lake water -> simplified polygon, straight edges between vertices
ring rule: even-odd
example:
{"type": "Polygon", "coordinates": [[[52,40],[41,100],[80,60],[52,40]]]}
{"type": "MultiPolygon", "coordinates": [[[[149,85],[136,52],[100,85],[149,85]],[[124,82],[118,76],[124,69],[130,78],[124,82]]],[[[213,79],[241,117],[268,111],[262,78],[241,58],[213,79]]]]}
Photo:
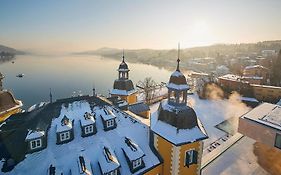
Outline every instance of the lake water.
{"type": "MultiPolygon", "coordinates": [[[[117,78],[117,70],[121,60],[119,61],[114,60],[97,56],[38,56],[24,55],[22,56],[17,56],[13,65],[11,61],[0,64],[0,71],[5,77],[3,83],[4,89],[8,89],[12,91],[16,98],[23,101],[25,108],[42,101],[49,101],[49,88],[52,88],[53,99],[65,98],[73,95],[73,92],[80,92],[83,94],[92,94],[92,88],[94,83],[97,93],[107,96],[113,85],[114,80],[117,78]],[[15,77],[20,73],[24,73],[25,77],[21,78],[15,77]]],[[[164,82],[168,82],[171,72],[154,66],[127,62],[131,71],[129,72],[130,79],[134,82],[134,86],[139,80],[142,80],[146,77],[152,77],[157,83],[164,82]]]]}

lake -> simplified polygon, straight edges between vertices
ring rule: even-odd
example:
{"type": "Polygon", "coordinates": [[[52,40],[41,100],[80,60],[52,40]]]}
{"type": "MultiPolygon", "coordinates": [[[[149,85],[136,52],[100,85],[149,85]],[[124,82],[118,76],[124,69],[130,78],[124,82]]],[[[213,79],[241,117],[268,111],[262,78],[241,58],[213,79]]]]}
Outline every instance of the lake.
{"type": "MultiPolygon", "coordinates": [[[[117,71],[118,67],[121,62],[121,56],[119,61],[114,60],[107,58],[102,58],[98,56],[45,56],[21,55],[14,60],[14,65],[11,61],[0,64],[0,71],[5,77],[3,83],[4,89],[11,90],[17,99],[22,100],[25,109],[36,103],[43,101],[49,101],[49,89],[52,88],[53,100],[68,97],[78,93],[85,94],[92,94],[92,89],[94,85],[98,94],[108,96],[110,90],[113,86],[113,82],[118,76],[117,71]],[[15,77],[22,72],[25,76],[22,78],[15,77]]],[[[171,72],[165,69],[161,69],[154,66],[127,62],[130,69],[131,70],[129,74],[130,78],[134,83],[134,85],[140,80],[142,80],[146,77],[152,77],[157,83],[164,82],[168,82],[171,72]]]]}

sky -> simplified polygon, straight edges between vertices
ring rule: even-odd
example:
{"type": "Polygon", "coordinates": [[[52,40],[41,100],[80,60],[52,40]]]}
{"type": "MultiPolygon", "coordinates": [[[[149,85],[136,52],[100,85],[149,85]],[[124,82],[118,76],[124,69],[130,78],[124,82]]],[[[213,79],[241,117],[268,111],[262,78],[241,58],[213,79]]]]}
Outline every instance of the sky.
{"type": "Polygon", "coordinates": [[[20,50],[47,53],[66,53],[92,50],[105,47],[132,49],[150,48],[153,49],[171,49],[177,47],[177,43],[180,42],[182,47],[192,47],[215,44],[216,43],[243,43],[256,42],[266,40],[276,40],[281,39],[281,0],[275,0],[175,0],[82,0],[46,0],[42,1],[34,0],[0,0],[0,44],[6,45],[20,50]]]}

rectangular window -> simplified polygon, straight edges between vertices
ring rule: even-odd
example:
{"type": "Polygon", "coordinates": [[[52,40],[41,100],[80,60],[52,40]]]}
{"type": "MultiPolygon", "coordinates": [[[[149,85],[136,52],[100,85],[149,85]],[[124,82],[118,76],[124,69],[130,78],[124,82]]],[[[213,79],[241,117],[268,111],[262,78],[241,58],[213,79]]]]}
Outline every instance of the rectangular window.
{"type": "Polygon", "coordinates": [[[184,165],[188,167],[190,166],[188,165],[197,164],[198,154],[199,153],[195,150],[188,150],[187,152],[186,150],[185,156],[184,165]]]}
{"type": "Polygon", "coordinates": [[[117,170],[118,169],[114,170],[107,174],[110,175],[117,175],[117,170]]]}
{"type": "Polygon", "coordinates": [[[42,146],[42,142],[41,139],[38,139],[30,141],[30,148],[33,149],[40,148],[42,146]]]}
{"type": "Polygon", "coordinates": [[[114,119],[109,119],[111,120],[107,120],[106,123],[107,127],[111,127],[114,126],[114,119]]]}
{"type": "Polygon", "coordinates": [[[60,136],[60,140],[63,141],[71,139],[70,138],[70,133],[68,130],[67,132],[61,133],[60,136]]]}
{"type": "Polygon", "coordinates": [[[84,129],[85,134],[93,133],[93,125],[88,125],[90,126],[86,126],[84,129]]]}
{"type": "Polygon", "coordinates": [[[134,162],[133,160],[133,169],[137,168],[137,167],[141,166],[142,162],[142,160],[140,157],[138,160],[137,158],[134,162]]]}
{"type": "Polygon", "coordinates": [[[277,132],[275,140],[275,147],[279,148],[280,150],[281,148],[281,134],[278,134],[277,132]]]}

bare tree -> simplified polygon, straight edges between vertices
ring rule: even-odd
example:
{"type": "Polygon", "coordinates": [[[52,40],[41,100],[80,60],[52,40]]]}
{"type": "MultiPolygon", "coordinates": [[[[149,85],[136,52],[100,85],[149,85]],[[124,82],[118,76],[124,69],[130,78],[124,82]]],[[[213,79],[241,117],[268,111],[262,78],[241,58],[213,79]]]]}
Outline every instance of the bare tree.
{"type": "Polygon", "coordinates": [[[153,77],[146,77],[143,81],[139,81],[136,86],[138,87],[136,88],[142,89],[145,97],[145,103],[149,104],[151,101],[155,96],[155,92],[156,82],[151,78],[153,77]]]}

